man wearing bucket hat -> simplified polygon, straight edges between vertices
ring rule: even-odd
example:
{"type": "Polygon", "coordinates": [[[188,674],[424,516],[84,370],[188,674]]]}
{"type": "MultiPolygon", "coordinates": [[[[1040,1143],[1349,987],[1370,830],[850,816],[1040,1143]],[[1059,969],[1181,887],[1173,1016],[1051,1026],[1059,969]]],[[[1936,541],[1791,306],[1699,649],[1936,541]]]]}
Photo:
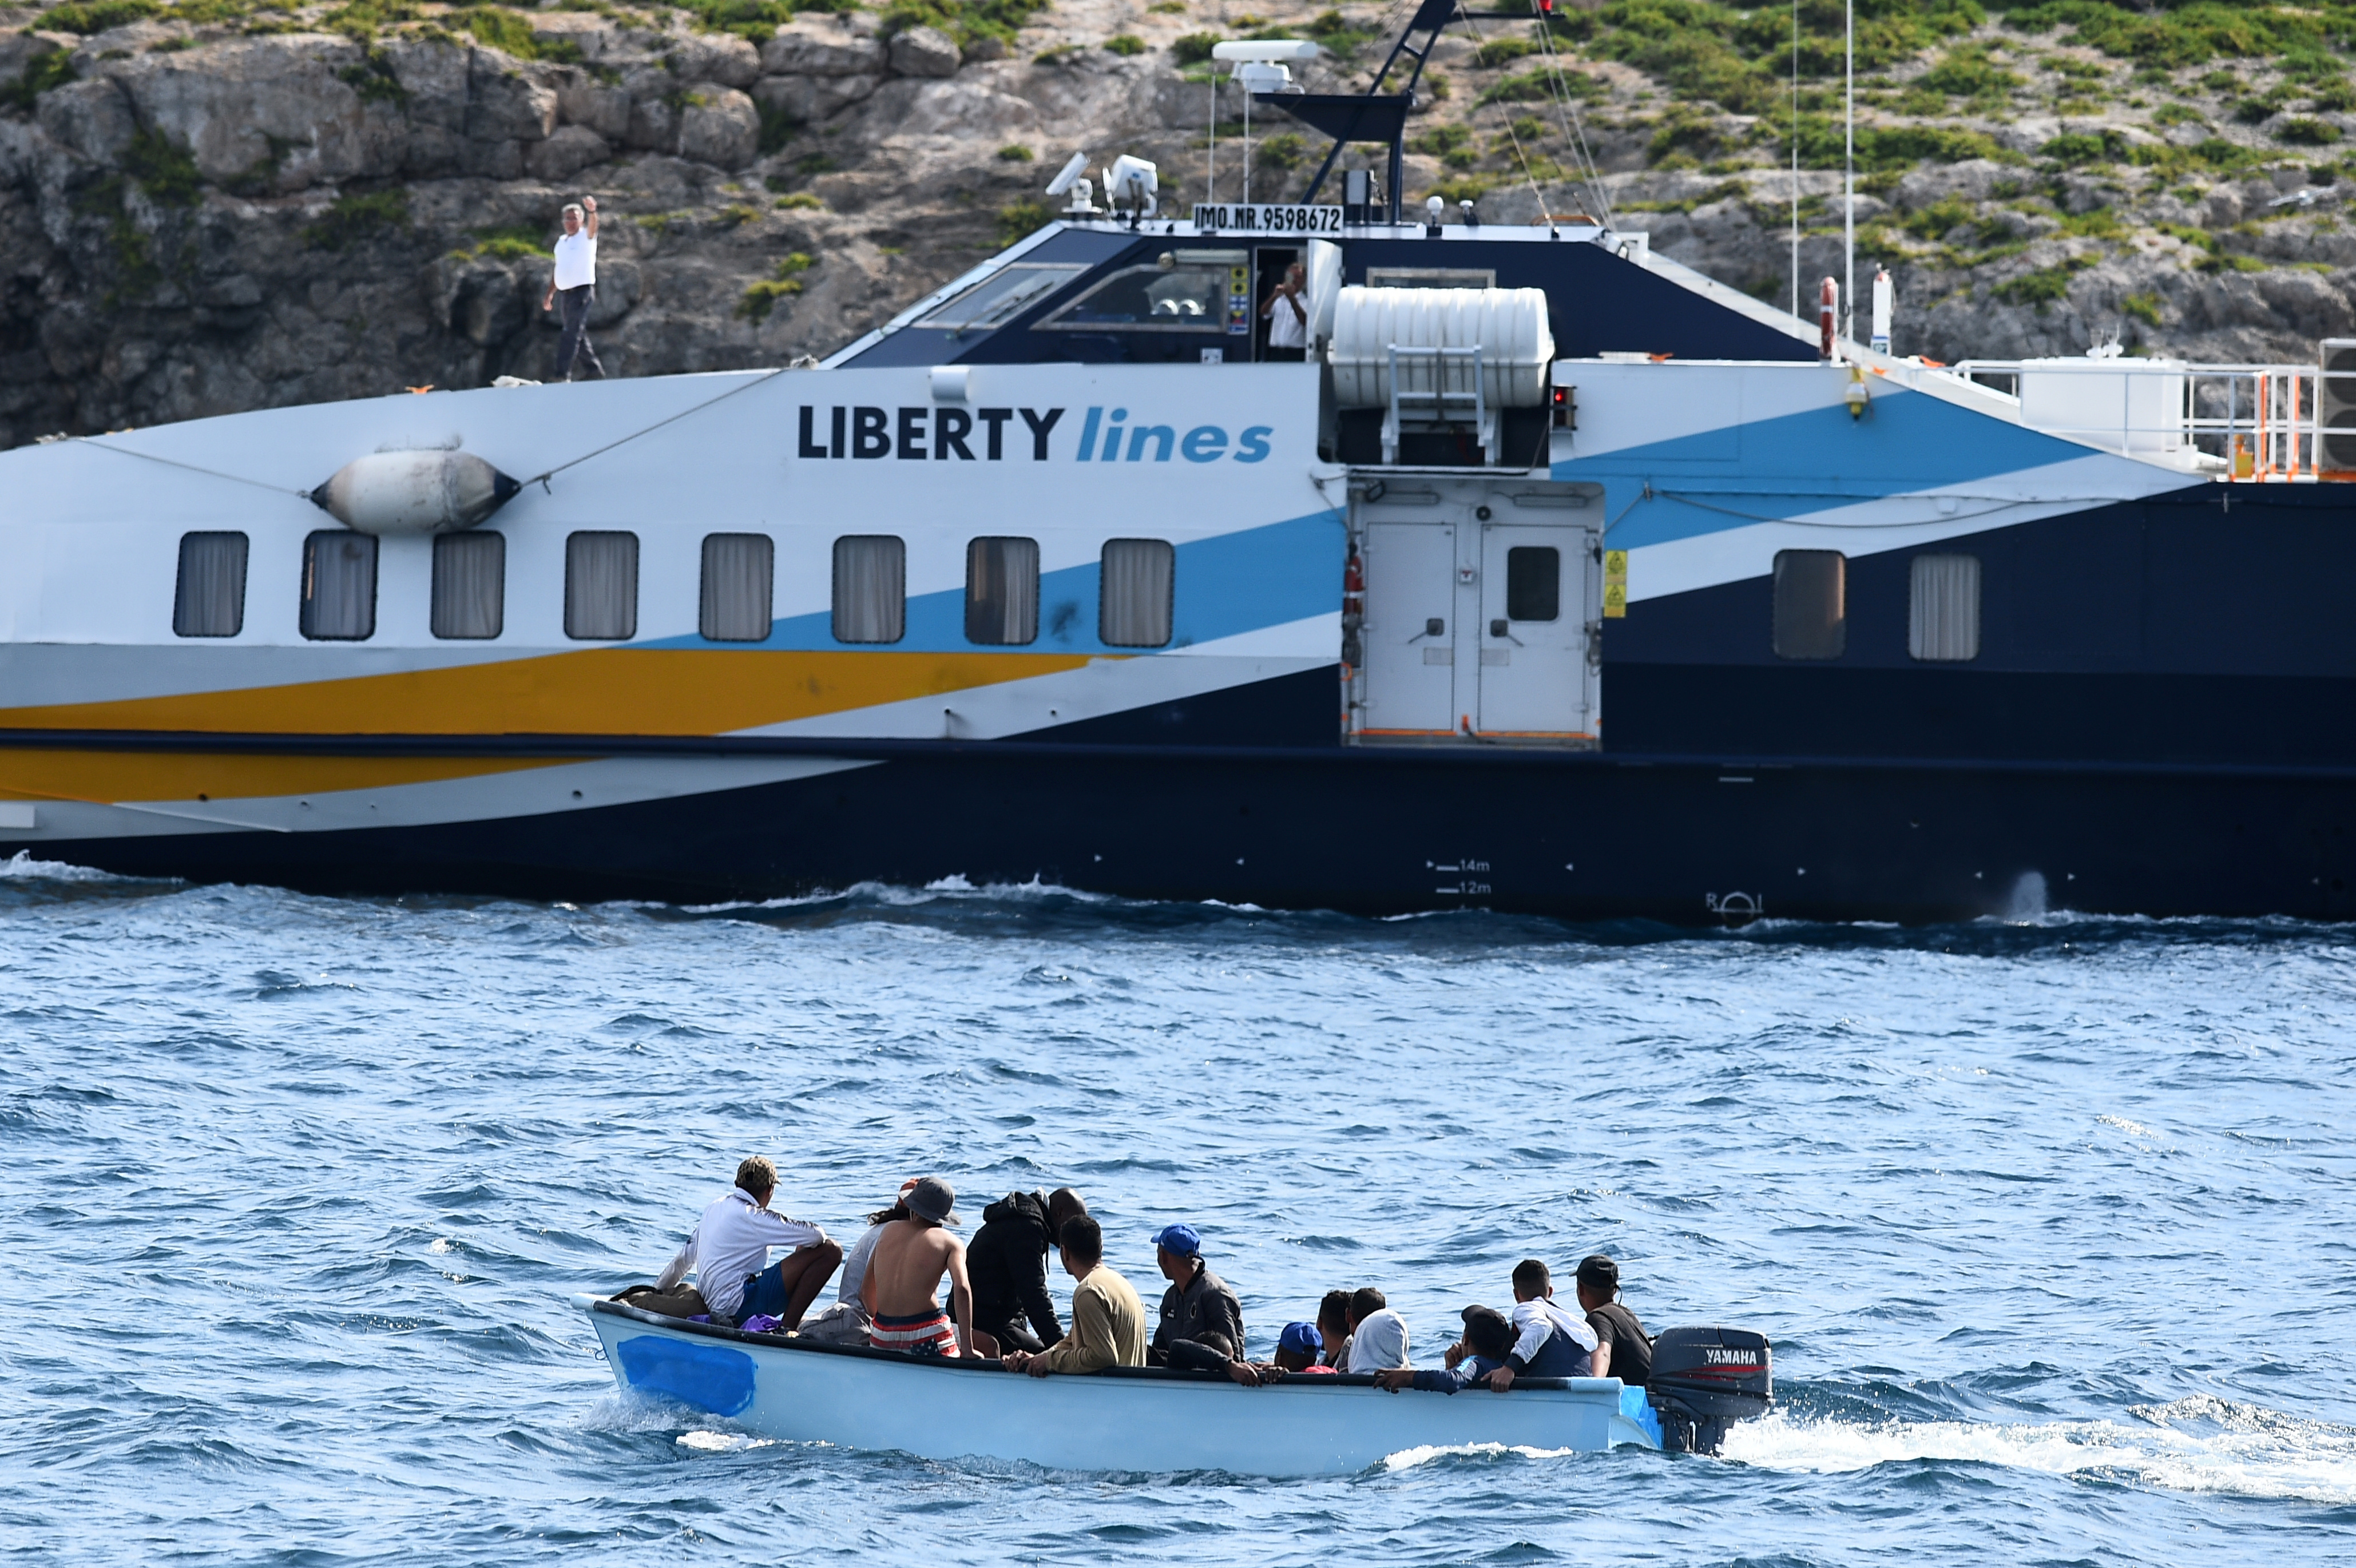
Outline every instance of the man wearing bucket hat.
{"type": "Polygon", "coordinates": [[[972,1299],[963,1243],[945,1228],[956,1224],[954,1188],[936,1176],[919,1179],[904,1197],[910,1217],[881,1225],[860,1296],[871,1313],[870,1343],[876,1348],[948,1357],[969,1354],[973,1337],[972,1299]],[[937,1290],[944,1273],[952,1285],[950,1308],[946,1313],[937,1301],[937,1290]]]}
{"type": "Polygon", "coordinates": [[[1167,1365],[1173,1343],[1198,1339],[1206,1331],[1218,1332],[1239,1352],[1246,1342],[1239,1302],[1233,1290],[1208,1267],[1202,1255],[1200,1237],[1194,1228],[1183,1222],[1167,1225],[1153,1237],[1161,1273],[1172,1282],[1164,1296],[1158,1327],[1149,1348],[1149,1364],[1167,1365]]]}

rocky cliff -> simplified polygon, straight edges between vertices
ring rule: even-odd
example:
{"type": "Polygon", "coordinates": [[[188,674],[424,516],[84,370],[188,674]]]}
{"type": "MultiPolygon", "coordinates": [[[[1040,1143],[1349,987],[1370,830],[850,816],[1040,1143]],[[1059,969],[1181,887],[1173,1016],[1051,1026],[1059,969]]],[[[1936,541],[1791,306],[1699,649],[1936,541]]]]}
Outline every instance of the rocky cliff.
{"type": "MultiPolygon", "coordinates": [[[[1039,186],[1072,149],[1155,158],[1169,205],[1204,194],[1207,35],[1305,32],[1329,46],[1308,86],[1353,90],[1380,58],[1387,11],[1108,0],[898,0],[885,11],[796,11],[784,0],[701,0],[694,12],[574,0],[534,11],[376,0],[71,0],[0,14],[0,444],[255,407],[547,374],[556,334],[540,307],[559,208],[585,191],[605,208],[594,337],[610,372],[635,375],[780,363],[835,347],[1045,218],[1039,186]]],[[[2336,144],[2355,104],[2331,38],[2250,34],[2161,40],[2184,59],[2155,65],[2148,37],[2104,31],[2095,0],[2070,0],[1990,21],[1971,0],[1867,4],[1859,280],[1889,263],[1901,296],[1897,347],[1943,359],[2078,351],[2099,338],[2205,359],[2312,359],[2316,337],[2355,330],[2356,237],[2341,225],[2336,144]]],[[[1804,281],[1840,270],[1838,140],[1815,16],[1796,102],[1776,77],[1784,15],[1665,0],[1612,0],[1538,35],[1531,25],[1483,22],[1440,46],[1414,125],[1408,194],[1476,199],[1491,222],[1602,207],[1664,252],[1780,304],[1789,300],[1795,183],[1804,281]]],[[[1255,196],[1296,194],[1317,151],[1263,113],[1254,127],[1255,196]]],[[[1221,98],[1222,195],[1237,195],[1240,99],[1221,98]]]]}

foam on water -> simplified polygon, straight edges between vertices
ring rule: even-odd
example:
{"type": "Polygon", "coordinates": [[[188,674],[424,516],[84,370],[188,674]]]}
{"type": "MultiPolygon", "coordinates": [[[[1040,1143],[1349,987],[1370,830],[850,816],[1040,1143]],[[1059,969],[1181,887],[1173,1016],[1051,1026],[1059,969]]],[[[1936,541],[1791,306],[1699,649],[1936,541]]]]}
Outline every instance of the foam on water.
{"type": "Polygon", "coordinates": [[[1728,1461],[1773,1469],[1836,1474],[1930,1461],[1988,1465],[2062,1475],[2096,1475],[2173,1490],[2338,1506],[2356,1505],[2356,1430],[2204,1396],[2136,1413],[2147,1423],[2134,1425],[2104,1420],[2009,1424],[1894,1421],[1868,1424],[1835,1418],[1791,1418],[1781,1413],[1733,1428],[1721,1455],[1728,1461]]]}

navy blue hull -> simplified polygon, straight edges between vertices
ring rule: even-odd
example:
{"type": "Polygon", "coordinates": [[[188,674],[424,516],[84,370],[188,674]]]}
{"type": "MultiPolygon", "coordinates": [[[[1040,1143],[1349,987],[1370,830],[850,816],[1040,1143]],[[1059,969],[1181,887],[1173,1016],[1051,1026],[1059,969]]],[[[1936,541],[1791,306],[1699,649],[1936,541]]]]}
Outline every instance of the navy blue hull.
{"type": "Polygon", "coordinates": [[[37,852],[126,873],[272,882],[323,892],[457,892],[580,900],[641,898],[695,902],[796,895],[871,880],[916,885],[958,874],[974,883],[1039,881],[1120,895],[1382,913],[1472,906],[1581,918],[1643,917],[1687,925],[1751,916],[1931,922],[2062,907],[2091,912],[2340,918],[2354,913],[2356,771],[2157,770],[2135,765],[1638,759],[1594,755],[1450,757],[1396,752],[1286,751],[1245,761],[1230,752],[1073,746],[905,756],[847,773],[684,799],[479,824],[305,835],[215,835],[46,844],[37,852]]]}

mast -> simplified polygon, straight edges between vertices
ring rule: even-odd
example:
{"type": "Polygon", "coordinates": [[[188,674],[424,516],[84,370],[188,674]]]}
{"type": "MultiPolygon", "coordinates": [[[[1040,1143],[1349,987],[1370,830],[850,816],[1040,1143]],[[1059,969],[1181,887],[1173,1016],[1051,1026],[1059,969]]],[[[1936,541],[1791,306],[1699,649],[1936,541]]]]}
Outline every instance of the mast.
{"type": "Polygon", "coordinates": [[[1854,94],[1854,0],[1846,0],[1845,220],[1845,274],[1842,304],[1842,338],[1854,339],[1855,260],[1854,94]]]}
{"type": "Polygon", "coordinates": [[[1792,170],[1791,198],[1791,311],[1795,319],[1799,317],[1800,239],[1800,159],[1797,98],[1799,73],[1799,0],[1792,0],[1790,131],[1792,170]]]}

